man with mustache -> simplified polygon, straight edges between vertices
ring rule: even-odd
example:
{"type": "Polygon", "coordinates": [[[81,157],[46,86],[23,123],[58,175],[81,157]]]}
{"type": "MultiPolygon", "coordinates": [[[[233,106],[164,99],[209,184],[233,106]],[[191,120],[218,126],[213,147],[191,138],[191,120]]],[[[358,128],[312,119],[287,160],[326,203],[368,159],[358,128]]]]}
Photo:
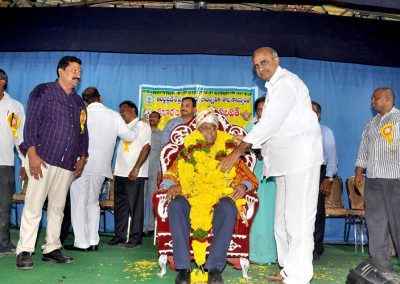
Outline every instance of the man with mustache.
{"type": "Polygon", "coordinates": [[[163,130],[162,138],[161,143],[161,149],[169,142],[170,136],[173,129],[177,126],[181,124],[186,124],[195,116],[196,112],[196,105],[197,103],[195,98],[193,97],[184,97],[181,102],[181,105],[180,110],[181,116],[172,119],[168,121],[163,130]]]}
{"type": "Polygon", "coordinates": [[[66,256],[61,252],[60,233],[63,214],[67,193],[73,177],[79,176],[84,168],[88,154],[88,133],[86,125],[87,114],[85,105],[81,97],[76,93],[75,88],[78,84],[81,76],[81,60],[73,56],[64,56],[59,62],[57,68],[58,79],[54,82],[39,84],[29,95],[26,119],[24,130],[24,141],[20,146],[21,151],[26,155],[25,166],[29,179],[21,221],[20,236],[16,252],[18,269],[32,269],[33,265],[31,256],[34,251],[44,201],[48,198],[46,241],[42,246],[43,251],[42,260],[47,262],[64,263],[73,263],[73,258],[66,256]]]}

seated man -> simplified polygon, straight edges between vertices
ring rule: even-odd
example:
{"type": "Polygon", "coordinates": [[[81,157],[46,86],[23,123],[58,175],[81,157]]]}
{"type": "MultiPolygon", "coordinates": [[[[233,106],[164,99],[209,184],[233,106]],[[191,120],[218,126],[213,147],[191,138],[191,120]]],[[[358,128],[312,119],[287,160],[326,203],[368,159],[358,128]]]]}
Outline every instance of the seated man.
{"type": "Polygon", "coordinates": [[[207,238],[207,233],[212,227],[213,237],[208,258],[204,266],[208,271],[208,283],[223,283],[221,273],[226,263],[227,253],[232,235],[238,211],[235,202],[243,197],[247,191],[257,188],[257,179],[241,159],[229,173],[223,173],[216,169],[219,160],[231,152],[234,146],[232,136],[222,131],[218,131],[218,119],[213,110],[206,110],[198,114],[196,118],[196,130],[184,138],[184,145],[177,158],[165,174],[164,179],[160,186],[161,188],[168,189],[167,198],[169,202],[168,208],[169,224],[173,242],[173,257],[178,273],[175,283],[190,283],[190,250],[189,239],[191,226],[193,230],[193,242],[194,258],[197,264],[201,266],[205,261],[205,250],[209,243],[203,241],[207,238]],[[194,244],[197,239],[204,244],[202,255],[196,255],[198,246],[194,244]]]}

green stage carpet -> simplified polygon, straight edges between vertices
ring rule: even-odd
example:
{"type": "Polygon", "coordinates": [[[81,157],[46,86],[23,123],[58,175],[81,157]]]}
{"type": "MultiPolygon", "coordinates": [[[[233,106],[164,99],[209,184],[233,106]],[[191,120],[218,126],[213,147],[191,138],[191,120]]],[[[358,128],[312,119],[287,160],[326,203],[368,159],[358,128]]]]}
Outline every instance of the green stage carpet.
{"type": "MultiPolygon", "coordinates": [[[[34,266],[33,270],[23,271],[15,269],[15,256],[11,255],[0,257],[0,283],[20,283],[24,284],[37,283],[71,283],[75,284],[86,283],[143,283],[174,283],[175,272],[168,268],[166,276],[160,277],[155,274],[159,271],[156,247],[154,247],[152,238],[144,238],[142,247],[135,249],[124,249],[117,246],[109,246],[105,244],[111,236],[102,236],[98,252],[86,252],[64,251],[67,255],[74,256],[75,262],[71,264],[57,264],[42,262],[40,245],[44,242],[44,231],[41,230],[36,248],[36,253],[33,257],[34,266]]],[[[327,244],[323,255],[320,260],[314,262],[314,276],[312,284],[323,283],[345,283],[349,269],[357,266],[360,262],[368,257],[367,248],[364,253],[354,252],[354,245],[341,245],[327,244]]],[[[248,280],[241,278],[241,271],[233,269],[230,265],[226,267],[222,275],[226,283],[269,283],[264,280],[266,275],[279,271],[278,264],[266,265],[252,264],[249,273],[252,279],[248,280]]],[[[13,243],[17,244],[19,231],[14,229],[11,231],[13,243]]],[[[400,269],[395,258],[393,258],[394,268],[399,275],[400,269]]],[[[70,234],[66,243],[72,243],[74,237],[70,234]]]]}

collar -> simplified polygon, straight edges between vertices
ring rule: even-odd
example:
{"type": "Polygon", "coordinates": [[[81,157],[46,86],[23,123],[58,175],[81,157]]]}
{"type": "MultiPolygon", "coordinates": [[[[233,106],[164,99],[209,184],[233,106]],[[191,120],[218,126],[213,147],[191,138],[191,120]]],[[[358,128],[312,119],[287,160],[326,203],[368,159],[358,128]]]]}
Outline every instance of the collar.
{"type": "Polygon", "coordinates": [[[9,94],[5,91],[4,90],[4,95],[2,99],[0,101],[4,101],[10,99],[11,98],[9,94]]]}
{"type": "Polygon", "coordinates": [[[68,93],[63,89],[58,80],[58,78],[55,82],[57,86],[60,90],[62,90],[63,93],[69,96],[73,94],[76,94],[76,92],[75,88],[72,88],[70,93],[68,93]]]}
{"type": "Polygon", "coordinates": [[[139,121],[139,117],[137,117],[126,125],[129,126],[127,127],[133,126],[139,121]]]}
{"type": "Polygon", "coordinates": [[[90,103],[87,107],[87,109],[91,108],[95,108],[101,106],[99,107],[103,106],[103,104],[99,102],[92,102],[94,103],[90,103]]]}
{"type": "Polygon", "coordinates": [[[394,105],[391,110],[383,115],[382,117],[382,115],[378,113],[377,116],[381,117],[382,118],[397,111],[396,107],[394,105]]]}
{"type": "Polygon", "coordinates": [[[267,88],[269,87],[273,87],[276,82],[277,82],[284,70],[284,69],[279,66],[278,66],[275,72],[271,78],[269,82],[268,80],[265,84],[266,89],[267,88]]]}

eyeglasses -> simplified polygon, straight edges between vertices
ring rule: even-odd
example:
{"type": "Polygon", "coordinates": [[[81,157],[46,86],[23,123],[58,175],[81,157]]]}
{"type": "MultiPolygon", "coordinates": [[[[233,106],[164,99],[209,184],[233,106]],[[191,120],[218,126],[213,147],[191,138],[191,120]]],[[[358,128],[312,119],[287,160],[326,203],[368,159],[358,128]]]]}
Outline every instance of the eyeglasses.
{"type": "Polygon", "coordinates": [[[272,57],[270,60],[266,59],[263,60],[258,63],[253,65],[253,70],[258,70],[262,67],[265,67],[270,65],[275,57],[272,57]]]}
{"type": "Polygon", "coordinates": [[[215,126],[201,126],[197,129],[201,132],[204,132],[215,131],[219,128],[218,127],[214,125],[215,126]]]}

